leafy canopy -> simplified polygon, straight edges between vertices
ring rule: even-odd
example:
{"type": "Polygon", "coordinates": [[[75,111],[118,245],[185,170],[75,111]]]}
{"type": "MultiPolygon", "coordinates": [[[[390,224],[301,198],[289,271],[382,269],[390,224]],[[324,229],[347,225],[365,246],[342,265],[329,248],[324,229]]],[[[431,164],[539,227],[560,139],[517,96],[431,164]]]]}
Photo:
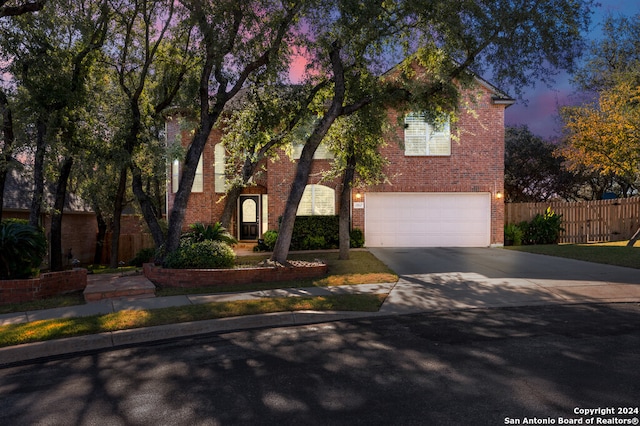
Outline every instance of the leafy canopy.
{"type": "Polygon", "coordinates": [[[569,167],[574,169],[584,167],[603,176],[614,175],[628,187],[637,187],[640,170],[640,65],[640,14],[632,18],[608,18],[604,26],[605,37],[592,45],[585,65],[576,76],[575,80],[581,89],[594,91],[595,100],[582,105],[566,107],[560,110],[567,134],[565,142],[560,151],[569,161],[569,167]]]}

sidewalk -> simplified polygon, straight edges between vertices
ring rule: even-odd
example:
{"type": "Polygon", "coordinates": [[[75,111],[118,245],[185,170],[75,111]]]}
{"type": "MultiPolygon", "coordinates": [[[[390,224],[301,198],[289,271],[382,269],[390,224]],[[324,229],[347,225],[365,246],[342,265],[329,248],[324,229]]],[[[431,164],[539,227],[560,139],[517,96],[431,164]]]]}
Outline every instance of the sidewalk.
{"type": "Polygon", "coordinates": [[[167,297],[132,298],[111,299],[69,307],[0,315],[0,325],[15,324],[45,319],[101,315],[123,310],[142,309],[153,309],[203,303],[258,299],[268,297],[293,297],[353,293],[389,293],[379,312],[322,312],[308,311],[286,312],[211,320],[118,331],[0,348],[0,365],[79,352],[112,348],[174,338],[226,331],[268,327],[292,326],[355,318],[388,316],[440,311],[561,304],[640,302],[640,285],[615,282],[509,278],[492,279],[476,273],[435,273],[429,274],[404,276],[396,283],[370,284],[330,287],[295,288],[237,293],[226,293],[206,295],[187,295],[167,297]]]}

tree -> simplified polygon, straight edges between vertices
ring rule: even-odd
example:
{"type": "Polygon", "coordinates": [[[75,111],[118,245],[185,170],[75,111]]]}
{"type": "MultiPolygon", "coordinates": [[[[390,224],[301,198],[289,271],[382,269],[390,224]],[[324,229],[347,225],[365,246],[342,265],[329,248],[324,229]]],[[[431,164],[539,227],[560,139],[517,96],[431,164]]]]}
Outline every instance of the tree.
{"type": "MultiPolygon", "coordinates": [[[[3,90],[0,90],[0,114],[2,117],[2,152],[0,160],[0,217],[2,217],[5,184],[7,175],[10,171],[10,166],[13,161],[12,152],[15,139],[13,128],[13,115],[7,95],[3,90]]],[[[5,17],[17,16],[38,11],[42,9],[46,3],[46,0],[40,0],[32,2],[27,2],[15,4],[9,4],[10,0],[0,0],[0,18],[5,17]]]]}
{"type": "Polygon", "coordinates": [[[385,144],[383,137],[387,124],[387,112],[383,105],[369,105],[350,116],[340,117],[332,127],[325,140],[335,156],[332,169],[328,174],[326,178],[341,177],[339,220],[339,260],[349,260],[350,236],[350,218],[353,187],[377,184],[385,180],[384,166],[389,162],[379,154],[378,149],[385,144]]]}
{"type": "MultiPolygon", "coordinates": [[[[120,182],[120,171],[124,160],[120,148],[123,118],[122,98],[117,84],[103,61],[99,61],[92,69],[89,85],[94,96],[88,99],[85,105],[85,115],[82,120],[86,125],[86,140],[78,154],[75,168],[76,180],[75,190],[82,199],[88,202],[95,214],[98,230],[93,264],[101,264],[108,231],[113,229],[113,214],[120,182]]],[[[134,200],[130,190],[124,196],[124,204],[128,205],[134,200]]],[[[117,251],[112,252],[117,267],[117,251]]]]}
{"type": "Polygon", "coordinates": [[[241,106],[233,110],[228,117],[221,120],[225,131],[221,141],[229,155],[227,160],[226,171],[228,187],[225,197],[225,205],[220,220],[223,226],[228,228],[239,196],[242,191],[259,172],[261,164],[268,158],[279,160],[275,156],[275,148],[281,147],[294,143],[302,137],[298,133],[305,130],[312,121],[308,108],[321,86],[311,87],[303,85],[285,86],[277,84],[248,89],[242,99],[241,106]],[[299,132],[292,132],[295,127],[299,132]]]}
{"type": "Polygon", "coordinates": [[[17,16],[38,11],[42,9],[46,5],[46,0],[39,0],[31,2],[28,1],[24,2],[17,2],[17,4],[13,4],[10,0],[0,0],[0,18],[4,17],[13,16],[17,16]]]}
{"type": "Polygon", "coordinates": [[[560,112],[568,134],[560,152],[568,158],[570,167],[575,168],[583,167],[602,176],[617,179],[625,194],[636,185],[638,178],[638,162],[640,138],[638,131],[640,124],[639,92],[640,78],[640,14],[633,18],[608,16],[603,27],[605,38],[593,42],[587,54],[584,66],[575,74],[574,81],[581,90],[590,92],[595,100],[582,105],[565,107],[560,112]]]}
{"type": "Polygon", "coordinates": [[[316,73],[331,79],[333,93],[328,99],[312,134],[308,137],[299,162],[271,260],[280,263],[286,262],[297,206],[304,190],[314,152],[338,117],[351,114],[380,98],[387,98],[387,104],[400,106],[402,112],[411,109],[425,112],[430,119],[456,110],[459,98],[458,89],[470,80],[469,71],[482,72],[489,69],[498,83],[513,83],[516,93],[534,79],[548,80],[559,68],[571,69],[581,46],[580,32],[587,28],[592,1],[568,2],[555,0],[515,2],[509,1],[462,1],[427,3],[416,2],[345,1],[321,11],[310,22],[310,31],[315,35],[313,48],[307,49],[315,55],[308,62],[322,65],[316,73]],[[394,79],[377,77],[377,85],[366,85],[370,89],[359,93],[361,77],[369,73],[375,78],[382,61],[383,53],[398,52],[405,54],[414,50],[418,53],[399,66],[394,79]],[[428,78],[416,78],[415,62],[425,71],[428,78]],[[388,90],[380,90],[381,83],[386,81],[388,90]]]}
{"type": "MultiPolygon", "coordinates": [[[[622,189],[623,195],[637,189],[639,175],[638,162],[640,154],[640,41],[640,15],[630,18],[608,16],[604,26],[604,39],[593,42],[586,58],[585,65],[576,73],[574,81],[580,89],[591,92],[596,100],[579,106],[565,107],[560,111],[567,133],[566,140],[561,149],[562,154],[568,158],[572,168],[584,167],[606,179],[614,178],[622,189]]],[[[640,228],[628,243],[631,247],[640,236],[640,228]]]]}
{"type": "Polygon", "coordinates": [[[640,14],[632,17],[626,17],[622,16],[616,17],[609,15],[603,25],[603,38],[592,42],[586,53],[583,66],[575,72],[572,81],[580,90],[595,94],[614,87],[619,83],[619,77],[630,73],[637,74],[640,67],[640,14]]]}
{"type": "Polygon", "coordinates": [[[603,176],[615,175],[629,187],[636,188],[640,174],[639,165],[640,157],[640,73],[636,76],[629,75],[627,80],[622,80],[613,87],[602,91],[596,104],[562,108],[561,113],[567,133],[565,142],[559,151],[569,160],[569,166],[575,168],[582,166],[603,176]]]}
{"type": "Polygon", "coordinates": [[[198,125],[186,153],[178,190],[175,195],[173,208],[169,214],[169,226],[166,244],[167,254],[177,249],[186,209],[199,160],[212,128],[218,121],[227,103],[239,94],[241,89],[250,83],[250,78],[286,69],[286,45],[291,40],[298,15],[304,4],[302,0],[284,3],[270,0],[240,2],[230,1],[206,2],[199,0],[183,0],[183,4],[189,12],[190,18],[196,25],[201,38],[196,42],[202,62],[199,87],[198,125]]]}
{"type": "Polygon", "coordinates": [[[520,127],[506,127],[505,132],[505,202],[537,202],[546,201],[553,198],[561,198],[567,200],[574,200],[578,198],[586,179],[583,175],[578,172],[573,173],[564,168],[565,159],[561,156],[556,155],[557,145],[533,134],[525,125],[520,127]]]}
{"type": "Polygon", "coordinates": [[[118,186],[114,197],[111,267],[117,267],[121,215],[125,205],[128,171],[132,172],[132,189],[138,201],[155,243],[159,247],[164,241],[164,234],[157,219],[162,216],[162,209],[154,203],[154,199],[145,188],[145,177],[152,180],[155,175],[163,176],[164,162],[158,168],[158,157],[160,119],[163,111],[171,105],[188,70],[193,64],[188,52],[191,41],[191,27],[183,24],[183,17],[178,14],[175,2],[160,0],[124,0],[118,3],[113,21],[112,34],[110,40],[110,63],[125,101],[121,118],[124,124],[115,148],[120,151],[118,186]]]}
{"type": "Polygon", "coordinates": [[[6,178],[11,169],[11,166],[14,160],[13,157],[13,147],[15,139],[13,128],[13,113],[6,94],[0,90],[0,115],[2,118],[2,130],[1,134],[2,138],[2,149],[0,159],[0,218],[2,217],[2,213],[4,201],[4,193],[6,178]]]}
{"type": "Polygon", "coordinates": [[[37,223],[42,196],[44,158],[46,147],[57,147],[50,160],[57,162],[58,173],[51,222],[51,270],[62,269],[61,224],[68,182],[74,161],[75,150],[83,135],[78,131],[80,110],[87,95],[85,81],[97,53],[105,39],[109,12],[106,2],[87,2],[80,0],[52,4],[48,9],[49,13],[17,16],[4,28],[4,51],[10,54],[9,70],[19,86],[30,99],[36,121],[37,139],[35,178],[36,188],[30,220],[32,224],[37,223]]]}

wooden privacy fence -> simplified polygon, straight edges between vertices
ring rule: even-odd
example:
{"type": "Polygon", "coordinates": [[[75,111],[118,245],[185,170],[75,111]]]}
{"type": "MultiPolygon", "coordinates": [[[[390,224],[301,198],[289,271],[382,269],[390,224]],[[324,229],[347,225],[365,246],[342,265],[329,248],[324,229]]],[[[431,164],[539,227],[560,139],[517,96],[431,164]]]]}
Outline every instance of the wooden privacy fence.
{"type": "Polygon", "coordinates": [[[640,196],[621,199],[588,201],[582,202],[565,202],[559,201],[535,203],[505,203],[505,224],[516,223],[533,219],[536,214],[543,214],[548,207],[558,214],[562,214],[562,226],[564,230],[560,235],[560,243],[583,243],[617,241],[626,240],[631,238],[640,225],[640,196]]]}
{"type": "MultiPolygon", "coordinates": [[[[139,233],[135,234],[120,234],[118,260],[127,263],[142,249],[147,248],[154,247],[154,242],[150,233],[139,233]]],[[[111,235],[109,232],[105,240],[105,246],[103,249],[102,263],[108,263],[110,258],[111,248],[111,235]]]]}

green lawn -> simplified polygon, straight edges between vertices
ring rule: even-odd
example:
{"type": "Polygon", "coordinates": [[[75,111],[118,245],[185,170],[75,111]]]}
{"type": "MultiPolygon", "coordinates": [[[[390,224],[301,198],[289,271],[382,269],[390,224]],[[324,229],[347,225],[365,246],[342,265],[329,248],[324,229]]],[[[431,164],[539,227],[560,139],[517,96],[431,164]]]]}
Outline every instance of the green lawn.
{"type": "Polygon", "coordinates": [[[628,267],[640,269],[640,243],[636,243],[635,247],[626,247],[627,241],[592,244],[572,244],[550,245],[510,246],[505,249],[574,259],[618,266],[628,267]]]}
{"type": "MultiPolygon", "coordinates": [[[[342,285],[394,282],[398,279],[397,275],[368,251],[351,251],[349,260],[339,260],[337,252],[296,253],[289,256],[289,260],[305,260],[310,261],[321,260],[329,266],[327,275],[317,278],[292,281],[268,282],[234,286],[225,286],[225,292],[264,290],[269,289],[337,286],[342,285]]],[[[203,294],[220,292],[220,287],[200,287],[198,288],[161,288],[156,291],[156,296],[170,296],[182,294],[203,294]]],[[[254,265],[268,258],[268,254],[237,257],[237,265],[254,265]]]]}
{"type": "MultiPolygon", "coordinates": [[[[225,287],[225,292],[260,290],[282,288],[297,288],[317,286],[327,286],[392,282],[397,281],[398,276],[370,253],[366,251],[351,251],[349,261],[338,260],[338,252],[297,253],[290,255],[290,260],[307,260],[312,261],[318,259],[327,263],[329,267],[327,275],[320,278],[294,281],[270,282],[230,287],[225,287]]],[[[0,314],[29,311],[76,305],[85,303],[81,292],[17,304],[0,305],[0,314]]],[[[220,287],[201,287],[199,288],[169,288],[159,289],[155,292],[158,297],[186,294],[207,294],[220,292],[220,287]]],[[[249,256],[238,256],[236,264],[241,265],[255,265],[260,261],[268,258],[268,254],[258,254],[249,256]]],[[[117,271],[118,273],[132,271],[131,266],[117,271]]]]}
{"type": "MultiPolygon", "coordinates": [[[[0,346],[6,346],[45,340],[141,327],[218,318],[276,312],[302,310],[378,311],[387,294],[380,295],[341,295],[321,297],[267,298],[259,300],[204,304],[151,310],[124,311],[106,315],[89,317],[48,320],[0,327],[0,346]]],[[[329,270],[327,275],[318,279],[254,284],[225,289],[225,291],[249,291],[259,289],[359,284],[385,282],[393,282],[398,279],[397,275],[367,251],[355,251],[350,254],[350,260],[345,261],[339,260],[337,252],[321,252],[294,254],[290,255],[290,260],[322,260],[328,264],[329,270]]],[[[15,312],[81,304],[85,302],[80,293],[43,300],[13,305],[0,306],[0,313],[15,312]]],[[[191,293],[211,293],[220,292],[219,288],[173,289],[158,289],[156,295],[161,296],[191,293]]],[[[239,257],[237,263],[243,265],[254,265],[269,256],[257,254],[258,255],[239,257]]]]}
{"type": "MultiPolygon", "coordinates": [[[[100,316],[50,320],[0,327],[0,346],[4,346],[87,334],[149,326],[243,315],[298,310],[342,310],[377,311],[387,295],[342,295],[325,297],[281,298],[207,304],[143,311],[126,311],[100,316]]],[[[393,282],[399,277],[367,251],[356,251],[351,253],[351,260],[339,261],[337,253],[331,252],[296,254],[291,256],[291,260],[323,260],[330,266],[328,275],[318,279],[290,282],[264,283],[236,288],[248,291],[258,289],[338,285],[383,282],[393,282]]],[[[505,247],[507,249],[635,268],[640,269],[640,247],[626,247],[626,242],[602,244],[552,245],[505,247]]],[[[81,293],[44,300],[0,307],[0,313],[17,312],[83,303],[81,293]]],[[[158,296],[191,293],[212,293],[216,291],[211,288],[194,289],[158,289],[158,296]]],[[[267,257],[265,254],[238,258],[241,264],[254,264],[267,257]]]]}
{"type": "Polygon", "coordinates": [[[356,295],[336,295],[320,297],[289,297],[202,304],[149,310],[133,310],[116,312],[111,314],[87,317],[57,319],[37,321],[24,324],[15,324],[0,327],[0,347],[61,338],[136,328],[245,315],[304,310],[326,311],[330,310],[343,311],[377,311],[384,301],[386,294],[360,294],[356,295]]]}

